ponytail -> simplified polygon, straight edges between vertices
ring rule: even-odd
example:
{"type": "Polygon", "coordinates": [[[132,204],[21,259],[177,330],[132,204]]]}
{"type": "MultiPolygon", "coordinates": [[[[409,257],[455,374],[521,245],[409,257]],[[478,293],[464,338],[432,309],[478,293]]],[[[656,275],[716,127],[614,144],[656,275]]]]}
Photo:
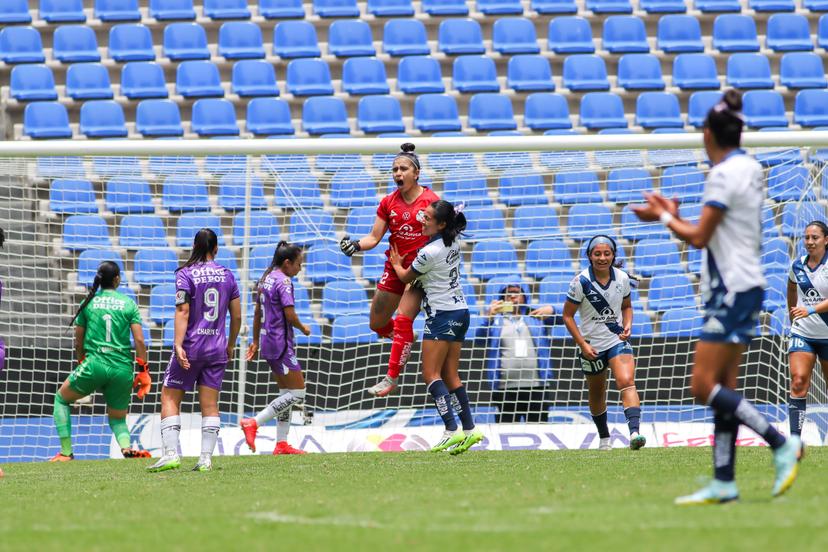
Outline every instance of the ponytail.
{"type": "Polygon", "coordinates": [[[742,94],[733,88],[725,91],[720,102],[713,106],[708,113],[705,122],[705,127],[711,131],[717,145],[721,148],[739,148],[741,143],[741,135],[744,124],[744,118],[741,112],[742,108],[742,94]]]}
{"type": "Polygon", "coordinates": [[[114,282],[116,278],[120,276],[120,268],[115,262],[109,261],[104,261],[99,266],[89,292],[82,302],[69,324],[70,328],[74,324],[80,314],[91,301],[100,289],[114,289],[114,282]]]}
{"type": "Polygon", "coordinates": [[[214,231],[208,228],[202,228],[196,234],[194,238],[192,250],[190,256],[184,265],[176,269],[176,272],[184,268],[191,266],[195,264],[207,262],[209,257],[216,250],[218,243],[217,235],[214,231]]]}
{"type": "Polygon", "coordinates": [[[434,211],[435,215],[435,219],[438,224],[445,223],[445,227],[441,233],[443,241],[446,246],[451,246],[464,231],[467,225],[467,220],[462,211],[464,206],[461,203],[456,206],[449,202],[444,200],[437,200],[430,205],[434,211]]]}
{"type": "Polygon", "coordinates": [[[259,286],[263,283],[265,279],[274,269],[279,268],[286,260],[294,261],[302,254],[302,248],[294,244],[290,244],[283,240],[278,243],[276,247],[270,264],[261,277],[259,281],[259,286]]]}

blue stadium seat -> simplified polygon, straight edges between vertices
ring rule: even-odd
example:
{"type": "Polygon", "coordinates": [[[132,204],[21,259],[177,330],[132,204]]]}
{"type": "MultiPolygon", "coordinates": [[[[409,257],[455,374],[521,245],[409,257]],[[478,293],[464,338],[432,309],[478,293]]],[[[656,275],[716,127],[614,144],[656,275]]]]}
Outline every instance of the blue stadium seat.
{"type": "Polygon", "coordinates": [[[733,87],[742,89],[765,88],[774,88],[774,82],[771,76],[770,64],[767,57],[761,54],[753,53],[735,53],[729,57],[727,64],[727,84],[733,87]]]}
{"type": "Polygon", "coordinates": [[[399,63],[397,84],[400,91],[406,94],[445,93],[440,66],[437,60],[429,56],[409,56],[401,59],[399,63]]]}
{"type": "Polygon", "coordinates": [[[367,0],[366,12],[372,14],[377,17],[409,17],[414,16],[415,11],[413,6],[411,0],[367,0]]]}
{"type": "MultiPolygon", "coordinates": [[[[593,154],[596,162],[604,169],[609,169],[628,166],[640,166],[645,165],[641,150],[610,150],[608,151],[597,151],[593,154]]],[[[598,131],[598,135],[609,135],[634,134],[631,130],[624,128],[605,128],[598,131]]]]}
{"type": "Polygon", "coordinates": [[[323,236],[330,236],[334,234],[334,230],[333,219],[331,214],[321,209],[309,209],[302,212],[295,212],[291,215],[289,225],[289,242],[306,246],[313,246],[321,242],[323,236]]]}
{"type": "Polygon", "coordinates": [[[774,310],[770,315],[769,326],[770,326],[769,331],[770,335],[788,336],[790,332],[790,325],[788,309],[784,306],[774,310]]]}
{"type": "Polygon", "coordinates": [[[643,197],[643,192],[653,190],[653,185],[651,175],[647,170],[638,168],[618,168],[610,171],[607,176],[607,200],[614,203],[627,203],[640,202],[643,197]]]}
{"type": "Polygon", "coordinates": [[[612,128],[626,128],[628,125],[624,113],[623,105],[620,97],[614,94],[605,92],[591,92],[584,95],[581,100],[580,109],[580,119],[581,125],[589,129],[612,128]]]}
{"type": "Polygon", "coordinates": [[[548,15],[551,14],[576,14],[578,11],[578,7],[575,2],[575,0],[531,0],[531,9],[540,14],[548,15]]]}
{"type": "Polygon", "coordinates": [[[360,13],[356,0],[313,0],[313,12],[320,17],[359,17],[360,13]]]}
{"type": "Polygon", "coordinates": [[[511,57],[508,62],[507,69],[507,86],[519,92],[532,91],[553,91],[555,86],[552,76],[551,68],[548,60],[540,55],[529,54],[527,55],[516,55],[511,57]]]}
{"type": "Polygon", "coordinates": [[[567,233],[570,238],[576,240],[581,240],[588,239],[597,233],[601,233],[614,235],[611,211],[604,205],[592,203],[578,204],[572,206],[568,214],[567,221],[567,233]]]}
{"type": "MultiPolygon", "coordinates": [[[[249,279],[257,281],[260,279],[264,272],[270,265],[274,252],[275,247],[271,245],[253,246],[250,251],[248,269],[249,267],[249,279]]],[[[301,286],[304,290],[304,286],[298,285],[294,287],[295,301],[297,295],[296,290],[301,286]]]]}
{"type": "Polygon", "coordinates": [[[331,24],[328,33],[328,50],[330,54],[339,57],[366,56],[374,56],[376,52],[373,44],[373,40],[370,27],[367,23],[361,20],[338,20],[331,24]]]}
{"type": "MultiPolygon", "coordinates": [[[[321,154],[316,156],[315,166],[318,171],[334,173],[343,170],[364,170],[365,166],[359,154],[332,154],[321,154]]],[[[326,133],[321,135],[320,138],[325,139],[349,139],[353,137],[350,134],[342,132],[340,133],[326,133]]]]}
{"type": "Polygon", "coordinates": [[[83,10],[83,0],[40,0],[39,7],[39,17],[48,23],[85,22],[86,16],[83,10]]]}
{"type": "Polygon", "coordinates": [[[256,59],[265,57],[265,52],[261,30],[258,25],[250,22],[234,21],[223,23],[219,30],[218,47],[218,54],[226,59],[256,59]]]}
{"type": "Polygon", "coordinates": [[[248,235],[248,243],[252,245],[277,244],[280,240],[281,229],[275,216],[267,211],[258,210],[247,213],[243,211],[235,214],[233,218],[233,240],[235,244],[244,244],[245,224],[246,217],[249,217],[248,235]]]}
{"type": "Polygon", "coordinates": [[[452,96],[445,94],[423,94],[414,101],[414,126],[424,132],[431,132],[443,130],[460,130],[460,118],[457,112],[457,103],[452,96]]]}
{"type": "Polygon", "coordinates": [[[785,13],[775,13],[768,18],[767,25],[766,42],[767,48],[776,52],[799,51],[812,51],[814,47],[810,34],[810,29],[808,21],[804,15],[785,13]]]}
{"type": "MultiPolygon", "coordinates": [[[[428,156],[428,165],[431,170],[439,172],[447,172],[455,170],[460,167],[464,167],[475,166],[476,162],[473,153],[433,153],[428,156]]],[[[457,131],[434,132],[433,137],[441,137],[450,138],[463,137],[464,133],[457,131]]],[[[415,105],[415,127],[417,124],[416,102],[415,105]]],[[[459,129],[459,120],[458,122],[458,131],[459,129]]]]}
{"type": "Polygon", "coordinates": [[[304,269],[306,278],[315,284],[326,284],[335,280],[353,280],[353,275],[351,268],[350,259],[342,254],[338,247],[331,245],[322,245],[312,247],[305,256],[304,269]]]}
{"type": "Polygon", "coordinates": [[[0,24],[31,23],[32,19],[29,10],[28,0],[6,0],[0,8],[0,24]]]}
{"type": "Polygon", "coordinates": [[[542,175],[533,173],[534,174],[505,175],[501,176],[499,180],[498,192],[499,200],[507,206],[538,205],[547,205],[547,199],[545,193],[545,183],[542,175]]]}
{"type": "Polygon", "coordinates": [[[466,240],[468,241],[485,240],[495,238],[505,238],[507,235],[507,231],[504,218],[502,213],[499,209],[491,207],[479,206],[481,207],[470,207],[464,211],[467,219],[466,240]]]}
{"type": "Polygon", "coordinates": [[[208,47],[206,34],[203,27],[195,23],[182,23],[170,23],[164,28],[163,51],[165,56],[174,61],[187,60],[208,60],[211,55],[208,47]]]}
{"type": "Polygon", "coordinates": [[[107,225],[103,218],[97,215],[83,215],[80,214],[67,217],[64,222],[62,242],[63,248],[74,251],[95,248],[110,248],[111,246],[107,225]]]}
{"type": "Polygon", "coordinates": [[[815,220],[825,220],[825,207],[814,201],[805,201],[801,203],[795,202],[790,202],[783,204],[781,216],[781,231],[783,236],[794,239],[800,239],[805,229],[805,225],[808,221],[815,220]]]}
{"type": "Polygon", "coordinates": [[[674,94],[663,92],[644,92],[638,96],[636,103],[636,124],[645,128],[668,128],[673,127],[680,128],[684,126],[681,116],[678,99],[674,94]]]}
{"type": "Polygon", "coordinates": [[[123,285],[117,290],[124,294],[124,290],[129,288],[126,284],[126,277],[123,276],[124,266],[123,260],[120,254],[116,251],[109,249],[90,249],[82,251],[78,257],[78,263],[77,284],[88,288],[92,286],[97,273],[98,268],[103,261],[111,261],[116,263],[122,272],[123,285]]]}
{"type": "Polygon", "coordinates": [[[260,15],[267,19],[305,18],[305,13],[302,0],[259,0],[258,5],[260,15]]]}
{"type": "Polygon", "coordinates": [[[166,98],[168,95],[163,70],[160,65],[153,62],[132,62],[124,64],[121,75],[121,94],[129,99],[152,98],[166,98]]]}
{"type": "MultiPolygon", "coordinates": [[[[774,206],[767,205],[763,208],[762,219],[762,223],[763,239],[768,239],[778,237],[780,228],[776,223],[775,217],[774,206]]],[[[696,205],[692,205],[692,207],[697,208],[698,215],[696,218],[697,220],[700,216],[702,206],[698,204],[696,205]]],[[[682,216],[685,216],[682,210],[682,216]]],[[[689,204],[685,209],[690,206],[689,204]]]]}
{"type": "Polygon", "coordinates": [[[767,178],[767,188],[768,198],[777,202],[792,201],[799,201],[805,195],[804,200],[815,200],[813,189],[808,190],[809,176],[809,169],[801,165],[778,165],[770,168],[767,178]]]}
{"type": "Polygon", "coordinates": [[[750,8],[757,12],[791,12],[795,11],[796,7],[794,0],[749,0],[748,5],[750,8]]]}
{"type": "Polygon", "coordinates": [[[73,178],[86,179],[86,172],[82,158],[78,156],[50,156],[46,157],[38,157],[36,160],[35,174],[40,178],[73,178]]]}
{"type": "Polygon", "coordinates": [[[828,125],[828,91],[824,90],[801,90],[796,96],[794,112],[794,123],[808,127],[828,125]]]}
{"type": "Polygon", "coordinates": [[[741,5],[739,0],[694,0],[694,4],[696,8],[703,13],[716,13],[733,12],[737,13],[741,12],[741,5]]]}
{"type": "Polygon", "coordinates": [[[109,35],[109,57],[118,62],[139,61],[154,61],[156,57],[153,47],[152,38],[149,28],[141,24],[122,24],[111,27],[109,35]]]}
{"type": "Polygon", "coordinates": [[[529,95],[526,100],[524,111],[524,125],[534,130],[553,129],[564,129],[571,128],[570,114],[567,101],[564,97],[558,94],[540,92],[529,95]]]}
{"type": "Polygon", "coordinates": [[[91,182],[87,180],[56,179],[50,184],[49,201],[49,210],[54,213],[61,214],[88,214],[97,213],[98,209],[95,199],[95,193],[91,182]]]}
{"type": "Polygon", "coordinates": [[[290,106],[286,101],[276,98],[255,98],[248,103],[247,112],[247,129],[250,133],[261,136],[270,135],[291,135],[295,133],[291,119],[290,106]]]}
{"type": "Polygon", "coordinates": [[[149,319],[158,324],[163,324],[170,320],[174,319],[176,308],[176,286],[173,284],[163,284],[153,287],[150,292],[149,307],[149,319]]]}
{"type": "Polygon", "coordinates": [[[219,246],[224,246],[226,242],[219,217],[208,213],[198,212],[194,213],[183,213],[178,217],[176,229],[176,246],[184,248],[191,248],[196,234],[201,228],[211,228],[217,235],[219,246]]]}
{"type": "Polygon", "coordinates": [[[721,100],[722,94],[718,91],[699,91],[691,94],[688,106],[688,123],[696,127],[702,127],[709,111],[713,106],[721,100]]]}
{"type": "Polygon", "coordinates": [[[162,249],[142,249],[138,250],[134,258],[133,281],[142,286],[153,286],[163,284],[174,284],[175,280],[175,271],[179,265],[177,255],[172,249],[166,248],[162,249]]]}
{"type": "Polygon", "coordinates": [[[337,208],[348,209],[355,207],[364,207],[378,204],[375,182],[370,174],[363,170],[344,170],[335,173],[330,182],[330,200],[332,205],[337,208]]]}
{"type": "Polygon", "coordinates": [[[649,52],[649,46],[647,39],[645,27],[643,22],[640,18],[631,16],[609,16],[604,20],[602,40],[603,49],[611,53],[644,53],[649,52]]]}
{"type": "Polygon", "coordinates": [[[138,0],[95,0],[94,11],[94,17],[104,22],[117,21],[140,21],[142,16],[139,8],[139,4],[138,0]]]}
{"type": "Polygon", "coordinates": [[[160,21],[173,20],[191,20],[196,18],[196,14],[193,5],[193,0],[149,0],[149,10],[150,16],[160,21]]]}
{"type": "Polygon", "coordinates": [[[826,80],[825,69],[822,60],[818,55],[811,52],[792,52],[783,55],[780,64],[780,84],[789,88],[795,89],[800,88],[824,88],[828,87],[828,80],[826,80]]]}
{"type": "Polygon", "coordinates": [[[702,312],[694,308],[681,308],[683,309],[668,310],[664,313],[660,321],[660,330],[659,335],[665,337],[681,337],[696,338],[700,335],[703,321],[703,316],[702,312]]]}
{"type": "Polygon", "coordinates": [[[661,13],[685,13],[687,10],[684,0],[640,0],[639,5],[640,9],[650,14],[661,13]]]}
{"type": "MultiPolygon", "coordinates": [[[[247,176],[243,173],[236,173],[232,172],[222,176],[219,186],[218,202],[219,206],[226,211],[233,212],[244,209],[246,204],[246,196],[247,176]]],[[[250,209],[267,209],[267,204],[265,198],[263,185],[261,179],[256,176],[250,176],[250,194],[249,203],[250,209]]]]}
{"type": "Polygon", "coordinates": [[[732,14],[724,14],[716,17],[713,28],[713,47],[721,52],[758,52],[760,48],[757,36],[756,26],[754,20],[747,16],[732,14]]]}
{"type": "Polygon", "coordinates": [[[667,53],[680,53],[703,52],[704,48],[701,35],[701,28],[698,20],[695,16],[679,15],[666,15],[659,18],[657,32],[657,48],[667,53]]]}
{"type": "MultiPolygon", "coordinates": [[[[490,171],[496,171],[527,172],[532,170],[533,162],[529,152],[498,152],[485,152],[483,155],[483,163],[490,171]]],[[[515,130],[497,130],[489,132],[489,136],[522,136],[522,133],[515,130]]]]}
{"type": "Polygon", "coordinates": [[[539,279],[546,277],[550,274],[559,273],[571,274],[573,269],[571,257],[569,253],[569,249],[563,241],[559,239],[544,239],[531,241],[526,249],[525,260],[526,274],[532,278],[539,279]]]}
{"type": "Polygon", "coordinates": [[[234,104],[225,99],[199,99],[193,104],[191,125],[192,131],[201,136],[219,136],[238,135],[240,131],[236,119],[234,104]]]}
{"type": "Polygon", "coordinates": [[[440,24],[438,31],[438,50],[448,55],[469,54],[485,54],[485,48],[483,43],[482,32],[478,22],[471,19],[445,19],[440,24]]]}
{"type": "Polygon", "coordinates": [[[501,298],[501,289],[510,284],[519,285],[525,295],[528,299],[530,304],[532,304],[532,295],[529,286],[524,282],[520,281],[520,278],[513,275],[508,276],[492,278],[484,287],[482,306],[486,311],[493,300],[501,298]]]}
{"type": "Polygon", "coordinates": [[[367,206],[363,207],[356,207],[349,210],[345,226],[345,231],[348,236],[362,236],[370,233],[376,218],[376,208],[372,206],[367,206]]]}
{"type": "Polygon", "coordinates": [[[523,14],[523,7],[520,0],[476,0],[477,11],[485,15],[519,15],[523,14]]]}
{"type": "Polygon", "coordinates": [[[170,176],[163,182],[161,203],[163,208],[175,213],[199,211],[210,211],[209,196],[205,181],[198,176],[170,176]]]}
{"type": "Polygon", "coordinates": [[[593,53],[595,49],[593,42],[591,27],[585,18],[574,16],[566,16],[552,19],[549,24],[548,33],[548,49],[557,54],[588,53],[593,53]]]}
{"type": "Polygon", "coordinates": [[[632,210],[630,205],[625,205],[621,213],[621,237],[627,240],[633,241],[644,240],[668,240],[670,237],[670,232],[662,225],[658,222],[649,223],[640,221],[632,210]]]}
{"type": "Polygon", "coordinates": [[[357,115],[357,124],[360,130],[367,133],[396,132],[403,132],[405,129],[402,117],[402,110],[399,101],[395,97],[388,95],[374,95],[361,98],[358,104],[357,115]]]}
{"type": "Polygon", "coordinates": [[[289,62],[287,69],[286,87],[288,92],[297,96],[330,95],[334,93],[333,86],[331,80],[330,71],[327,63],[320,59],[294,59],[289,62]]]}
{"type": "Polygon", "coordinates": [[[377,334],[370,329],[368,316],[362,315],[347,315],[338,317],[332,322],[331,342],[336,343],[361,344],[368,344],[375,343],[378,339],[377,334]]]}
{"type": "Polygon", "coordinates": [[[660,274],[679,273],[683,274],[684,270],[678,248],[672,240],[646,239],[636,242],[633,260],[636,274],[648,277],[660,274]]]}
{"type": "Polygon", "coordinates": [[[473,55],[464,55],[456,57],[453,63],[453,74],[452,78],[454,88],[460,92],[464,93],[483,92],[500,92],[500,86],[497,79],[497,75],[494,61],[490,57],[473,55]]]}
{"type": "Polygon", "coordinates": [[[278,96],[280,92],[276,80],[275,70],[273,64],[263,60],[242,60],[237,62],[233,65],[231,81],[231,91],[241,97],[268,96],[278,96]]]}
{"type": "Polygon", "coordinates": [[[771,273],[766,276],[767,285],[766,289],[765,298],[763,304],[763,311],[772,311],[786,307],[787,300],[786,293],[788,279],[787,274],[771,273]]]}
{"type": "Polygon", "coordinates": [[[322,291],[322,312],[325,317],[331,320],[338,317],[343,316],[356,315],[364,312],[368,300],[368,296],[365,289],[358,283],[351,279],[337,280],[328,282],[324,287],[322,291]]]}
{"type": "Polygon", "coordinates": [[[302,21],[281,21],[274,26],[273,54],[279,57],[287,59],[309,57],[319,57],[321,53],[315,28],[310,22],[302,21]]]}
{"type": "Polygon", "coordinates": [[[341,133],[346,134],[350,132],[345,104],[340,98],[330,97],[312,97],[305,100],[303,107],[302,120],[303,129],[310,134],[341,133]]]}
{"type": "Polygon", "coordinates": [[[136,130],[145,137],[170,136],[183,136],[180,112],[177,104],[169,100],[151,100],[140,101],[136,110],[136,130]]]}
{"type": "Polygon", "coordinates": [[[595,14],[630,14],[633,10],[632,6],[629,0],[586,0],[586,6],[587,10],[591,11],[595,14]]]}
{"type": "Polygon", "coordinates": [[[80,132],[90,138],[117,137],[127,137],[127,131],[123,109],[121,105],[111,100],[95,100],[86,102],[81,106],[80,115],[80,132]]]}
{"type": "Polygon", "coordinates": [[[469,102],[468,125],[478,131],[495,130],[514,130],[517,126],[514,117],[511,100],[508,96],[497,93],[479,93],[472,96],[469,102]]]}
{"type": "Polygon", "coordinates": [[[651,281],[648,296],[648,309],[656,311],[667,311],[684,308],[696,308],[695,294],[692,284],[686,276],[682,274],[660,274],[653,277],[651,281]]]}
{"type": "Polygon", "coordinates": [[[802,5],[804,8],[813,12],[817,12],[828,11],[828,2],[825,0],[803,0],[802,5]]]}
{"type": "Polygon", "coordinates": [[[462,178],[453,177],[449,174],[443,184],[442,198],[452,203],[456,204],[462,202],[469,206],[493,206],[492,201],[488,194],[488,189],[485,174],[468,172],[470,173],[464,174],[462,178]]]}
{"type": "Polygon", "coordinates": [[[13,98],[19,101],[30,101],[57,100],[57,93],[55,89],[55,83],[52,70],[45,65],[33,64],[17,65],[12,68],[10,78],[10,86],[9,95],[13,98]]]}
{"type": "Polygon", "coordinates": [[[120,214],[135,214],[150,213],[154,212],[154,207],[152,201],[152,194],[149,184],[143,180],[128,180],[114,179],[107,182],[104,196],[107,210],[113,213],[120,214]]]}
{"type": "Polygon", "coordinates": [[[573,91],[584,91],[609,90],[610,84],[607,75],[606,65],[602,57],[592,54],[584,54],[567,56],[564,60],[563,69],[563,83],[565,87],[573,91]]]}
{"type": "Polygon", "coordinates": [[[471,275],[482,280],[487,280],[494,277],[513,275],[518,262],[517,254],[513,246],[508,242],[501,242],[482,242],[474,244],[471,256],[471,275]]]}
{"type": "Polygon", "coordinates": [[[60,62],[65,63],[100,61],[101,59],[95,34],[91,27],[83,25],[65,25],[57,28],[54,33],[53,40],[53,57],[60,62]]]}
{"type": "Polygon", "coordinates": [[[677,166],[664,168],[660,185],[661,193],[666,197],[678,197],[685,201],[691,202],[700,200],[703,192],[705,178],[702,172],[695,167],[689,166],[677,166]]]}
{"type": "Polygon", "coordinates": [[[225,92],[221,85],[221,80],[218,67],[210,61],[197,61],[193,60],[179,63],[176,73],[176,92],[185,98],[223,97],[225,92]]]}
{"type": "Polygon", "coordinates": [[[552,305],[558,312],[562,311],[573,274],[562,273],[554,274],[544,277],[541,281],[539,287],[539,304],[544,305],[552,305]]]}
{"type": "Polygon", "coordinates": [[[602,203],[602,198],[598,178],[595,172],[591,171],[580,171],[576,172],[560,172],[554,175],[553,195],[556,202],[566,205],[581,203],[602,203]]]}
{"type": "Polygon", "coordinates": [[[492,34],[492,49],[495,51],[505,55],[522,54],[536,54],[540,53],[534,23],[528,19],[521,17],[513,18],[500,18],[494,22],[492,34]]]}
{"type": "Polygon", "coordinates": [[[743,96],[743,113],[747,125],[755,128],[759,128],[771,126],[784,127],[788,127],[788,121],[785,112],[784,102],[781,94],[775,91],[767,90],[752,90],[747,92],[743,96]]]}
{"type": "Polygon", "coordinates": [[[24,27],[6,26],[0,32],[0,60],[8,64],[23,63],[43,63],[45,59],[40,33],[32,27],[28,26],[24,27]]]}
{"type": "Polygon", "coordinates": [[[32,138],[71,138],[72,132],[69,123],[68,114],[65,107],[57,102],[37,102],[26,105],[24,112],[24,117],[23,130],[24,134],[32,138]]]}
{"type": "Polygon", "coordinates": [[[342,90],[352,95],[371,94],[388,94],[390,91],[384,62],[374,57],[354,57],[345,60],[342,70],[342,90]]]}
{"type": "Polygon", "coordinates": [[[108,70],[100,63],[77,63],[69,66],[66,73],[65,95],[75,100],[98,99],[109,99],[113,98],[113,93],[110,82],[108,70]]]}
{"type": "Polygon", "coordinates": [[[468,15],[469,11],[467,6],[465,0],[421,0],[421,8],[422,12],[432,16],[461,15],[468,15]]]}
{"type": "Polygon", "coordinates": [[[203,8],[205,16],[212,19],[250,19],[251,13],[247,6],[247,0],[203,0],[203,8]]]}
{"type": "Polygon", "coordinates": [[[765,270],[787,272],[790,267],[791,262],[791,258],[788,241],[786,239],[777,237],[769,240],[765,240],[762,245],[762,254],[761,261],[765,270]]]}
{"type": "Polygon", "coordinates": [[[707,54],[689,53],[684,54],[680,54],[674,58],[673,69],[672,73],[674,86],[684,90],[719,89],[720,85],[715,60],[707,54]]]}
{"type": "MultiPolygon", "coordinates": [[[[587,160],[586,153],[582,150],[568,151],[546,151],[540,152],[540,162],[546,167],[552,170],[561,170],[563,167],[569,170],[577,168],[587,168],[589,164],[587,160]]],[[[563,136],[578,135],[579,133],[572,129],[551,129],[544,132],[544,135],[554,135],[563,136]]]]}
{"type": "Polygon", "coordinates": [[[619,59],[617,84],[627,90],[663,90],[665,87],[661,69],[661,60],[654,55],[650,54],[626,54],[619,59]]]}
{"type": "MultiPolygon", "coordinates": [[[[186,175],[197,174],[198,170],[195,164],[195,158],[192,156],[153,156],[149,158],[148,165],[149,172],[157,176],[180,175],[186,175]]],[[[158,140],[176,140],[176,137],[162,137],[158,140]]]]}
{"type": "Polygon", "coordinates": [[[421,55],[428,55],[430,52],[426,30],[424,25],[421,21],[414,19],[391,19],[384,24],[383,45],[383,51],[388,54],[394,56],[421,55]]]}

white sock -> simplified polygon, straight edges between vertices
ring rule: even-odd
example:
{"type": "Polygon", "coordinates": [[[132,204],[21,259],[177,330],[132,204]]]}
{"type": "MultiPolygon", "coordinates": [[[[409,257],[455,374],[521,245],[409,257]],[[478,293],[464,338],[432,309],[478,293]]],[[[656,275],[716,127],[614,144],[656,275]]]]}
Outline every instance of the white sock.
{"type": "Polygon", "coordinates": [[[220,428],[220,418],[216,416],[202,417],[202,436],[201,459],[210,460],[216,445],[220,428]]]}
{"type": "Polygon", "coordinates": [[[179,446],[179,437],[181,425],[180,417],[179,415],[167,417],[162,419],[160,424],[163,450],[165,455],[177,455],[179,446]]]}
{"type": "Polygon", "coordinates": [[[280,413],[277,417],[277,442],[286,441],[287,439],[290,427],[290,419],[291,413],[290,409],[286,409],[280,413]]]}
{"type": "Polygon", "coordinates": [[[304,388],[296,390],[286,390],[281,393],[266,407],[255,417],[258,426],[262,426],[279,415],[282,411],[287,410],[289,411],[292,406],[297,403],[304,400],[305,392],[304,388]]]}
{"type": "Polygon", "coordinates": [[[476,427],[472,427],[472,428],[465,430],[463,430],[465,435],[468,436],[472,435],[475,431],[476,427]]]}

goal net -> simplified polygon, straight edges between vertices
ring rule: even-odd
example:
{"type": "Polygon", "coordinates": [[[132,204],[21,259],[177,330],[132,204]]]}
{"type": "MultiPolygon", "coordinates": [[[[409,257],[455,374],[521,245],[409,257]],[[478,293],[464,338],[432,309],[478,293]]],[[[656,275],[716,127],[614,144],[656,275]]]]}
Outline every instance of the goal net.
{"type": "MultiPolygon", "coordinates": [[[[384,399],[371,398],[365,391],[385,374],[391,344],[369,330],[370,305],[385,259],[386,239],[376,248],[346,258],[337,247],[342,236],[360,237],[369,233],[381,198],[395,189],[390,168],[401,141],[414,141],[422,163],[420,182],[451,202],[462,203],[469,223],[462,247],[463,288],[473,313],[460,369],[479,423],[490,424],[489,449],[588,447],[597,442],[589,415],[586,387],[574,346],[559,317],[570,280],[587,265],[584,249],[589,237],[605,233],[617,239],[619,257],[638,283],[633,291],[636,385],[642,401],[642,429],[656,445],[706,444],[710,412],[694,404],[688,388],[693,346],[701,324],[700,253],[673,238],[659,223],[640,223],[629,209],[649,189],[680,200],[682,217],[698,219],[707,165],[699,134],[524,137],[130,142],[18,143],[1,146],[0,226],[6,230],[0,273],[4,285],[0,317],[0,334],[6,342],[5,370],[0,375],[0,461],[43,460],[58,451],[51,415],[54,393],[75,365],[70,321],[102,260],[114,260],[124,269],[120,290],[139,304],[150,349],[153,392],[143,402],[133,398],[129,421],[136,447],[159,447],[160,379],[172,352],[174,303],[173,270],[187,258],[195,231],[208,226],[220,236],[218,262],[234,272],[242,294],[243,330],[233,361],[228,366],[221,395],[223,430],[219,453],[246,453],[236,422],[264,407],[278,391],[266,362],[243,358],[251,334],[255,283],[269,264],[276,243],[282,239],[305,246],[305,266],[295,280],[297,313],[313,329],[310,338],[297,333],[298,355],[309,390],[303,410],[294,412],[291,440],[308,450],[395,450],[419,448],[442,428],[420,377],[420,345],[416,342],[397,391],[384,399]],[[513,312],[492,312],[491,304],[508,290],[521,290],[513,312]],[[521,323],[532,337],[518,348],[515,343],[521,323]],[[531,312],[547,305],[553,309],[540,316],[531,312]]],[[[788,395],[786,281],[792,256],[804,254],[799,239],[808,220],[826,220],[825,133],[749,133],[744,141],[764,166],[768,191],[763,214],[763,261],[768,279],[764,311],[741,372],[740,388],[773,422],[786,423],[788,395]]],[[[99,393],[73,406],[73,436],[78,457],[107,457],[112,446],[103,397],[99,393]]],[[[828,426],[821,411],[828,402],[822,372],[816,368],[811,386],[806,441],[821,442],[828,426]]],[[[182,412],[193,413],[185,427],[185,453],[198,450],[198,404],[189,393],[182,412]]],[[[609,418],[619,442],[627,437],[619,394],[609,378],[609,418]]],[[[262,429],[262,440],[275,437],[275,427],[262,429]]],[[[422,337],[423,313],[415,321],[417,337],[422,337]]]]}

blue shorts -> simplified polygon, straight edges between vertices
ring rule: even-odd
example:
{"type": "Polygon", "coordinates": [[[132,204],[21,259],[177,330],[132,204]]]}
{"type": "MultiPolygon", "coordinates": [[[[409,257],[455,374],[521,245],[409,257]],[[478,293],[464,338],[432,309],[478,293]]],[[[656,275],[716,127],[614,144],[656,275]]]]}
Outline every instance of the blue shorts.
{"type": "Polygon", "coordinates": [[[463,310],[443,311],[438,311],[431,317],[426,320],[423,333],[423,340],[436,340],[458,342],[463,342],[469,327],[470,321],[469,309],[461,309],[463,310]]]}
{"type": "Polygon", "coordinates": [[[633,349],[628,342],[622,342],[604,351],[600,352],[595,360],[586,359],[583,355],[579,354],[582,372],[586,375],[594,375],[602,373],[609,365],[609,360],[620,355],[633,354],[633,349]]]}
{"type": "Polygon", "coordinates": [[[764,292],[762,288],[757,287],[744,292],[735,293],[730,305],[726,304],[726,293],[715,293],[705,305],[704,321],[699,340],[708,342],[740,344],[747,345],[756,335],[758,322],[764,298],[764,292]]]}
{"type": "Polygon", "coordinates": [[[821,360],[828,360],[828,340],[824,339],[812,339],[803,337],[792,333],[789,340],[789,346],[788,353],[803,352],[814,354],[821,360]]]}

